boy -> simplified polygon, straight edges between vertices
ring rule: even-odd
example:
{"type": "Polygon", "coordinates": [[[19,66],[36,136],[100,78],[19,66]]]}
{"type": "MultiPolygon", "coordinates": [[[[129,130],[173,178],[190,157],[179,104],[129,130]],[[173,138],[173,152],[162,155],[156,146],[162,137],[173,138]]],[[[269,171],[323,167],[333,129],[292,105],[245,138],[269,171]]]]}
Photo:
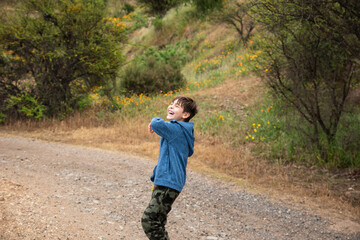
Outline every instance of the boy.
{"type": "Polygon", "coordinates": [[[167,110],[167,118],[170,122],[165,121],[158,117],[153,119],[148,126],[149,133],[156,133],[161,137],[160,144],[160,148],[158,162],[154,169],[150,179],[154,184],[151,200],[142,217],[141,221],[144,232],[150,240],[166,240],[170,239],[166,230],[165,226],[167,219],[167,215],[170,211],[173,203],[180,193],[186,181],[186,173],[187,159],[194,153],[194,124],[188,121],[198,113],[197,103],[188,97],[182,96],[178,96],[172,101],[167,110]]]}

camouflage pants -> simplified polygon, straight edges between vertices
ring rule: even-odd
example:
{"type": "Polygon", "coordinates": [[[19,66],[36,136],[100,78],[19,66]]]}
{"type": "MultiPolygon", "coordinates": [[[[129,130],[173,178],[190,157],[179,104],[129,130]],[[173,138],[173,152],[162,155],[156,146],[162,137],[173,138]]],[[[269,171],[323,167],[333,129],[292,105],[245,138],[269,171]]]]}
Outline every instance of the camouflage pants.
{"type": "Polygon", "coordinates": [[[168,240],[170,239],[166,230],[165,229],[165,225],[167,221],[167,215],[171,210],[172,205],[175,200],[178,196],[179,192],[173,189],[167,187],[159,186],[155,186],[152,195],[150,202],[148,206],[145,210],[142,217],[141,221],[143,229],[145,233],[150,240],[168,240]]]}

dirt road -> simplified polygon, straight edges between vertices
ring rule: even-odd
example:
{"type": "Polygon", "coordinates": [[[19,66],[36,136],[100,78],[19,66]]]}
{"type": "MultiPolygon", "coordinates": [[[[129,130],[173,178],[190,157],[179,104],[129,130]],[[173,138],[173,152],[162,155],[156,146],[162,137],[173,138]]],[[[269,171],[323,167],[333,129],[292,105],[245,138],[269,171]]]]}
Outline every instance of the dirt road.
{"type": "MultiPolygon", "coordinates": [[[[102,150],[92,149],[20,138],[10,138],[0,137],[0,239],[71,239],[109,239],[146,240],[141,228],[140,218],[149,200],[151,192],[151,183],[149,179],[155,162],[150,160],[102,150]]],[[[231,240],[242,239],[360,239],[360,233],[355,231],[360,225],[342,218],[344,227],[336,227],[340,220],[332,217],[316,215],[305,209],[306,203],[300,206],[279,200],[272,200],[266,196],[255,194],[241,187],[209,178],[189,170],[186,186],[175,203],[168,222],[168,231],[173,240],[227,239],[231,240]]]]}

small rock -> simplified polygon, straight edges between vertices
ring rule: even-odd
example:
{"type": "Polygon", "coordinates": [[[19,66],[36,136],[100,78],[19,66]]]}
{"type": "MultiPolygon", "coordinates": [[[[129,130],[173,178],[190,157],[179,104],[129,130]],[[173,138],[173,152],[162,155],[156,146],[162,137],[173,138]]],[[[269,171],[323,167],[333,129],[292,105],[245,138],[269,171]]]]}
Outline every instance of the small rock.
{"type": "Polygon", "coordinates": [[[349,198],[351,198],[355,200],[360,200],[360,191],[349,191],[345,193],[345,196],[349,198]]]}

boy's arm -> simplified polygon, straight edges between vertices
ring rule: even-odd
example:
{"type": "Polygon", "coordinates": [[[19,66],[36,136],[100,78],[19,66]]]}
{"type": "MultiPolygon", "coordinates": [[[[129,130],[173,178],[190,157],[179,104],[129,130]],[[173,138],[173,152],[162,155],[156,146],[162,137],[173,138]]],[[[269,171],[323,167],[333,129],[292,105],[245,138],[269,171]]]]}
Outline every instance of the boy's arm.
{"type": "Polygon", "coordinates": [[[167,139],[172,139],[174,136],[174,131],[170,129],[172,128],[169,126],[174,125],[168,122],[166,122],[162,119],[158,117],[154,118],[153,118],[149,126],[149,130],[150,132],[152,131],[157,133],[158,135],[167,139]]]}

